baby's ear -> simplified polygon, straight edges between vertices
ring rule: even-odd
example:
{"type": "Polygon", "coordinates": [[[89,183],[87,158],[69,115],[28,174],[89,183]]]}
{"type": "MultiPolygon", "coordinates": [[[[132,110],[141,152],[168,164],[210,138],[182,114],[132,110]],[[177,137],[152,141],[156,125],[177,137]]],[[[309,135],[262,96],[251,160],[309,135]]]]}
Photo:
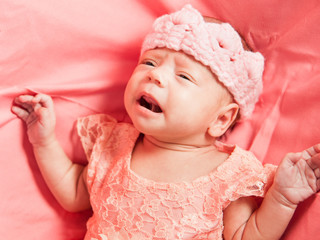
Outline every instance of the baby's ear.
{"type": "Polygon", "coordinates": [[[239,108],[238,104],[234,103],[231,103],[221,108],[219,114],[218,114],[216,119],[212,121],[208,129],[208,134],[214,138],[218,138],[222,136],[229,128],[234,122],[237,118],[239,108]]]}

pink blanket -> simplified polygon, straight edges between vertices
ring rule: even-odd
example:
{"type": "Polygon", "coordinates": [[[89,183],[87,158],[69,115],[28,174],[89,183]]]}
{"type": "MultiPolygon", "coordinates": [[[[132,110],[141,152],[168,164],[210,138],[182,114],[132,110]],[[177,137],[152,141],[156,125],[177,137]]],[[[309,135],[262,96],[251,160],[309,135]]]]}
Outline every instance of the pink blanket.
{"type": "MultiPolygon", "coordinates": [[[[298,0],[285,1],[255,0],[199,0],[153,1],[131,0],[112,1],[98,0],[62,0],[58,1],[40,0],[0,0],[0,151],[1,155],[0,182],[0,239],[44,239],[48,240],[67,239],[81,239],[85,232],[85,223],[91,212],[86,212],[74,214],[68,213],[61,208],[53,197],[44,183],[34,159],[31,147],[27,140],[24,124],[9,111],[13,98],[19,94],[41,92],[54,96],[57,115],[57,135],[68,155],[79,162],[84,162],[84,155],[74,130],[74,123],[78,117],[94,113],[109,112],[121,120],[126,119],[122,98],[124,87],[138,58],[141,41],[156,17],[170,11],[176,10],[189,1],[205,15],[212,16],[231,23],[244,37],[254,49],[259,50],[266,57],[266,65],[264,77],[264,91],[252,120],[238,125],[228,138],[228,142],[234,142],[245,148],[250,149],[265,163],[277,164],[286,152],[302,150],[320,141],[319,115],[320,87],[320,6],[319,0],[310,0],[302,2],[298,0]]],[[[300,205],[283,239],[319,239],[320,231],[320,198],[316,195],[300,205]]]]}

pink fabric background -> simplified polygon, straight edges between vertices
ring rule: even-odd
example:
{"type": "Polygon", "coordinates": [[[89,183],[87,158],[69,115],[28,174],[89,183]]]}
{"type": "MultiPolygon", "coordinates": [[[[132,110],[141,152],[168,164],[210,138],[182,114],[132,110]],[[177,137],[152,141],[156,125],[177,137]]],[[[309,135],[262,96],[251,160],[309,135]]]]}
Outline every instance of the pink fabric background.
{"type": "MultiPolygon", "coordinates": [[[[10,112],[13,97],[23,93],[43,92],[54,96],[57,115],[57,135],[68,155],[79,162],[84,162],[84,155],[74,130],[74,123],[78,117],[94,113],[109,112],[121,120],[126,119],[123,107],[122,96],[125,84],[133,69],[139,55],[139,48],[144,35],[148,30],[156,17],[170,11],[176,10],[189,1],[205,15],[213,16],[230,23],[241,33],[254,49],[261,51],[267,60],[264,77],[264,91],[252,120],[238,125],[228,138],[228,142],[234,142],[245,148],[250,149],[265,163],[277,164],[286,152],[302,150],[320,141],[319,115],[320,85],[320,4],[318,0],[292,0],[288,1],[272,0],[217,0],[207,1],[165,0],[159,1],[127,0],[116,1],[94,0],[63,0],[59,1],[45,0],[0,0],[0,158],[1,162],[0,175],[0,233],[1,239],[41,239],[54,240],[81,239],[85,231],[85,223],[91,212],[73,214],[65,212],[57,203],[44,183],[34,159],[31,147],[27,140],[24,124],[10,112]]],[[[320,231],[320,200],[317,194],[299,207],[283,239],[319,239],[320,231]]]]}

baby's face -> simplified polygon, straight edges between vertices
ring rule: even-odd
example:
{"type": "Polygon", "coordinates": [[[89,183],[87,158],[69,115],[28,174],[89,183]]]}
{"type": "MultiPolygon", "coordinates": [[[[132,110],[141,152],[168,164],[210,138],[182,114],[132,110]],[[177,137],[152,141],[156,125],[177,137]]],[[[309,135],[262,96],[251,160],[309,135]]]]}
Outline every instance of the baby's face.
{"type": "Polygon", "coordinates": [[[126,109],[133,123],[138,130],[143,133],[157,138],[163,141],[187,143],[198,142],[206,135],[208,126],[213,119],[216,118],[220,108],[230,100],[228,92],[216,79],[209,69],[186,54],[166,49],[153,49],[145,52],[140,58],[139,62],[132,75],[127,85],[124,99],[126,109]]]}

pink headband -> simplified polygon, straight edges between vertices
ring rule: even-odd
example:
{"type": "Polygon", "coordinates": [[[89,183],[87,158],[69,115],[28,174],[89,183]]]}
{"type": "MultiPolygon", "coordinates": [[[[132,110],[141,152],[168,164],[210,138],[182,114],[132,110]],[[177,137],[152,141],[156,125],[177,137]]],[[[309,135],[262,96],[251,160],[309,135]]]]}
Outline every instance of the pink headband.
{"type": "Polygon", "coordinates": [[[230,92],[239,106],[241,117],[249,117],[251,114],[262,90],[262,77],[264,66],[264,58],[260,53],[243,50],[241,39],[237,32],[227,23],[220,24],[205,22],[202,16],[198,11],[188,4],[179,11],[169,15],[167,14],[160,17],[154,22],[152,30],[146,37],[143,43],[141,53],[154,48],[168,48],[177,51],[181,51],[193,56],[196,60],[209,67],[212,71],[230,92]]]}

